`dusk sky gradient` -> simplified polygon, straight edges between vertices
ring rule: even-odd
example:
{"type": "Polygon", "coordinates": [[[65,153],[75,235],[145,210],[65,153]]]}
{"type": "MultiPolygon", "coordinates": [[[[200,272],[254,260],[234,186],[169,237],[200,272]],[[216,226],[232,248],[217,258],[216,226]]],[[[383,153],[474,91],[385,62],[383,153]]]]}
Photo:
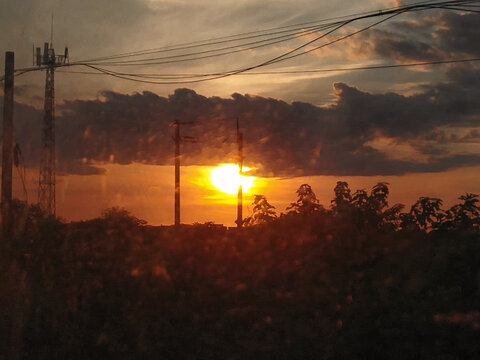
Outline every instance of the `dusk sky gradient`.
{"type": "MultiPolygon", "coordinates": [[[[354,188],[370,188],[380,180],[391,183],[391,203],[400,202],[409,206],[420,196],[441,197],[447,206],[465,192],[480,193],[480,91],[480,61],[387,69],[304,73],[297,71],[317,69],[340,69],[385,64],[403,64],[473,58],[480,58],[479,13],[436,9],[399,15],[373,28],[332,45],[296,58],[251,71],[280,73],[255,75],[243,74],[200,83],[160,85],[132,82],[100,74],[79,74],[94,70],[78,66],[58,70],[55,77],[58,174],[57,214],[71,220],[93,218],[109,206],[121,206],[153,224],[170,224],[173,220],[173,147],[171,122],[176,118],[196,123],[181,128],[185,135],[193,136],[199,141],[182,146],[182,217],[185,223],[212,221],[232,225],[235,217],[235,197],[221,196],[208,182],[208,171],[216,165],[235,162],[235,118],[239,118],[245,138],[245,163],[259,179],[252,193],[263,193],[280,212],[295,198],[295,189],[304,182],[310,183],[324,205],[328,207],[336,180],[347,180],[354,188]]],[[[16,68],[32,67],[32,45],[41,46],[50,39],[50,16],[54,14],[54,46],[58,54],[68,44],[71,62],[111,55],[326,19],[417,2],[413,1],[327,1],[299,0],[295,1],[207,0],[194,2],[181,0],[86,0],[82,1],[4,0],[0,3],[0,67],[4,68],[4,51],[15,51],[16,68]]],[[[27,169],[28,200],[36,202],[45,72],[37,71],[15,77],[15,136],[23,152],[27,169]]],[[[255,65],[284,53],[319,35],[310,34],[270,46],[207,59],[138,67],[109,67],[117,71],[172,74],[220,72],[255,65]]],[[[317,46],[379,21],[375,18],[353,23],[310,46],[317,46]]],[[[25,199],[17,174],[13,195],[25,199]]]]}

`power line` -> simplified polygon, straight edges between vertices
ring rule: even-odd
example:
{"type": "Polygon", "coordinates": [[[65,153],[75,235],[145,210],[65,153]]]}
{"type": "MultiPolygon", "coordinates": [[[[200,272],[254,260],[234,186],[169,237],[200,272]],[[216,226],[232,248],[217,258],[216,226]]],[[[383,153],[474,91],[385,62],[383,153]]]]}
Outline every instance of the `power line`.
{"type": "Polygon", "coordinates": [[[85,65],[95,70],[109,74],[115,77],[139,82],[155,84],[173,84],[194,83],[218,79],[234,75],[282,61],[302,55],[332,44],[367,30],[396,16],[407,11],[408,10],[402,10],[402,12],[394,12],[388,17],[366,27],[317,47],[313,49],[305,51],[301,53],[293,54],[295,52],[325,37],[344,26],[357,20],[364,17],[355,18],[344,22],[338,26],[308,42],[301,45],[281,55],[264,62],[250,67],[227,72],[207,78],[196,79],[192,80],[175,81],[163,82],[139,79],[130,77],[136,75],[128,74],[122,74],[116,73],[110,70],[104,69],[88,64],[85,65]]]}
{"type": "Polygon", "coordinates": [[[158,81],[146,80],[145,77],[132,73],[121,73],[101,68],[94,65],[87,64],[85,65],[100,72],[116,77],[127,80],[155,84],[176,84],[195,83],[212,80],[234,75],[279,62],[288,60],[317,50],[350,37],[367,30],[405,12],[415,11],[429,9],[432,5],[445,4],[464,4],[464,1],[450,1],[444,2],[431,3],[420,5],[416,4],[409,6],[403,7],[399,10],[384,12],[357,17],[346,21],[324,34],[281,55],[259,64],[250,67],[227,71],[213,76],[206,76],[202,75],[201,77],[187,80],[177,81],[158,81]],[[385,15],[391,15],[386,18],[359,30],[316,47],[299,53],[295,52],[334,32],[344,26],[358,20],[371,17],[382,16],[385,15]]]}
{"type": "Polygon", "coordinates": [[[440,8],[445,9],[446,9],[458,11],[467,11],[473,13],[480,13],[480,11],[478,10],[467,9],[455,7],[449,7],[445,6],[440,8]]]}
{"type": "MultiPolygon", "coordinates": [[[[238,74],[239,75],[247,76],[270,75],[293,74],[300,74],[315,73],[330,72],[351,71],[370,70],[383,69],[409,67],[424,66],[457,63],[473,62],[480,61],[480,58],[469,58],[467,59],[454,59],[412,63],[400,64],[383,64],[367,66],[332,68],[315,69],[305,70],[283,70],[259,72],[246,72],[238,74]]],[[[142,74],[145,76],[151,76],[155,78],[159,77],[160,78],[191,77],[215,75],[217,74],[188,74],[166,75],[142,74]]],[[[98,72],[59,70],[58,72],[73,74],[98,75],[109,75],[109,74],[98,72]]]]}
{"type": "MultiPolygon", "coordinates": [[[[401,64],[386,64],[367,66],[331,68],[304,70],[295,70],[256,72],[245,72],[234,75],[247,76],[271,75],[292,74],[298,74],[319,73],[330,72],[353,71],[372,70],[396,68],[426,66],[457,63],[463,63],[480,61],[480,58],[469,58],[467,59],[457,59],[441,60],[424,62],[401,64]]],[[[111,76],[111,74],[102,72],[65,71],[58,71],[60,72],[76,74],[97,75],[104,75],[111,76]]],[[[212,76],[217,74],[179,74],[178,77],[191,77],[212,76]]],[[[168,75],[159,75],[160,78],[164,77],[168,79],[168,75]]],[[[186,82],[178,82],[182,84],[186,82]]]]}
{"type": "MultiPolygon", "coordinates": [[[[107,62],[108,58],[106,57],[101,60],[95,61],[83,61],[91,65],[114,66],[144,66],[168,64],[206,59],[233,54],[276,44],[294,39],[299,35],[304,36],[321,30],[325,30],[337,26],[341,27],[348,23],[381,15],[386,15],[398,12],[416,11],[428,9],[442,9],[437,4],[464,4],[466,1],[446,1],[442,2],[430,3],[425,2],[417,3],[410,6],[393,8],[397,10],[381,10],[378,12],[370,12],[366,15],[348,19],[342,22],[338,21],[321,25],[317,24],[308,28],[297,28],[295,33],[239,44],[223,47],[200,51],[186,53],[168,56],[107,62]],[[222,52],[224,50],[232,50],[222,52]]],[[[133,55],[124,55],[124,57],[132,56],[137,57],[143,55],[153,53],[151,52],[146,52],[142,53],[137,53],[133,55]]],[[[170,50],[159,50],[158,52],[172,51],[170,50]]],[[[228,40],[220,42],[230,42],[233,40],[228,40]]],[[[196,45],[193,47],[203,46],[205,45],[196,45]]],[[[462,9],[452,9],[450,10],[464,10],[462,9]]],[[[258,36],[266,36],[264,35],[255,35],[258,36]]],[[[172,48],[174,49],[182,49],[181,48],[172,48]]],[[[114,60],[114,57],[109,58],[114,60]]]]}
{"type": "MultiPolygon", "coordinates": [[[[283,54],[257,65],[247,68],[239,69],[217,74],[208,79],[187,80],[180,82],[168,82],[169,84],[198,82],[203,81],[217,79],[238,74],[264,66],[282,61],[288,60],[289,58],[299,56],[311,51],[296,54],[289,57],[287,56],[325,37],[346,25],[355,20],[350,20],[335,27],[329,31],[283,54]]],[[[377,22],[367,27],[330,42],[322,45],[321,47],[323,47],[339,41],[343,40],[360,32],[365,31],[370,28],[390,19],[399,14],[393,14],[387,18],[377,22]]],[[[120,73],[94,66],[90,64],[86,64],[86,66],[113,76],[128,79],[127,77],[137,76],[135,74],[127,73],[120,73]]],[[[147,80],[133,79],[131,80],[148,83],[161,83],[147,80]]]]}
{"type": "MultiPolygon", "coordinates": [[[[375,14],[381,11],[388,11],[402,8],[403,6],[397,6],[379,10],[362,12],[341,16],[294,24],[254,31],[225,36],[218,37],[202,40],[182,43],[175,45],[166,46],[137,51],[120,53],[115,55],[77,61],[82,63],[87,62],[93,62],[107,59],[111,59],[132,56],[136,56],[147,53],[163,52],[172,51],[203,46],[214,45],[225,42],[242,40],[245,39],[252,38],[254,34],[258,34],[255,36],[265,36],[275,34],[275,32],[270,32],[294,27],[298,30],[303,28],[306,25],[316,24],[318,25],[327,21],[336,20],[340,20],[370,14],[375,14]]],[[[415,2],[416,5],[432,3],[433,0],[428,0],[426,1],[415,2]]]]}
{"type": "Polygon", "coordinates": [[[370,70],[381,69],[408,67],[423,66],[444,64],[457,63],[471,62],[480,61],[480,58],[472,58],[468,59],[461,59],[443,60],[423,62],[402,64],[391,64],[377,65],[367,66],[338,68],[322,69],[303,70],[289,71],[276,71],[264,72],[244,73],[241,75],[263,75],[288,74],[311,73],[331,72],[348,71],[370,70]]]}
{"type": "MultiPolygon", "coordinates": [[[[182,56],[201,54],[208,52],[218,51],[257,43],[265,42],[274,39],[293,36],[303,33],[308,33],[332,24],[317,24],[310,26],[275,32],[232,39],[218,41],[195,45],[183,46],[174,47],[156,50],[133,52],[135,53],[127,53],[123,55],[112,56],[89,60],[84,60],[79,62],[99,63],[108,60],[130,57],[135,57],[157,53],[165,53],[175,51],[195,48],[235,42],[274,35],[289,33],[280,37],[274,37],[269,39],[259,40],[254,42],[238,44],[234,46],[225,47],[190,53],[186,54],[176,55],[177,57],[182,56]]],[[[137,59],[129,61],[147,61],[152,59],[137,59]]],[[[176,57],[167,57],[154,58],[152,60],[176,57]]]]}
{"type": "MultiPolygon", "coordinates": [[[[317,28],[313,28],[307,31],[320,30],[318,29],[330,30],[299,46],[294,49],[256,65],[217,73],[188,75],[174,74],[169,76],[165,76],[154,74],[142,74],[131,72],[119,72],[103,68],[97,65],[108,66],[108,63],[97,64],[93,62],[76,62],[68,64],[63,64],[58,67],[81,65],[89,67],[100,73],[128,80],[156,84],[174,84],[191,83],[212,80],[228,76],[242,74],[252,70],[279,62],[284,61],[309,53],[330,45],[367,30],[393,17],[407,12],[420,11],[430,9],[444,8],[448,5],[457,7],[462,6],[472,6],[480,0],[474,0],[460,1],[422,1],[410,5],[386,9],[375,12],[366,12],[360,14],[366,14],[350,18],[344,17],[338,17],[347,19],[342,22],[334,22],[321,25],[317,28]],[[383,16],[389,15],[388,17],[361,29],[311,49],[300,52],[298,51],[319,40],[339,29],[354,22],[372,17],[383,16]],[[147,79],[177,79],[182,78],[188,80],[178,81],[152,81],[147,79]]],[[[237,46],[251,44],[260,44],[249,48],[254,48],[269,45],[276,41],[280,42],[289,39],[280,39],[270,38],[243,44],[239,44],[232,46],[207,50],[195,53],[185,54],[181,54],[165,58],[173,58],[167,63],[173,63],[196,60],[193,58],[183,59],[179,58],[194,54],[205,53],[210,53],[210,55],[198,57],[197,59],[204,58],[212,58],[218,56],[222,56],[230,52],[218,53],[214,53],[222,50],[234,48],[233,53],[245,50],[243,49],[235,49],[237,46]]],[[[141,63],[142,59],[136,59],[128,66],[155,65],[158,63],[149,62],[141,63]]],[[[16,76],[42,68],[34,68],[16,69],[16,76]]],[[[273,29],[287,28],[290,26],[285,26],[273,29]]],[[[449,9],[452,10],[464,10],[459,8],[449,9]]],[[[254,32],[242,34],[254,34],[254,32]]],[[[291,35],[281,35],[287,37],[291,35]]],[[[229,37],[222,37],[225,39],[229,37]]]]}
{"type": "Polygon", "coordinates": [[[111,62],[87,62],[92,65],[115,66],[156,65],[198,60],[221,56],[247,51],[284,42],[311,34],[313,34],[321,30],[330,28],[336,25],[337,23],[313,27],[308,30],[303,30],[290,34],[246,43],[201,51],[175,55],[143,59],[126,60],[111,62]],[[190,56],[196,56],[185,59],[181,59],[190,56]],[[205,54],[212,54],[210,55],[201,56],[205,54]],[[222,52],[224,50],[231,50],[222,52]],[[167,60],[165,61],[158,61],[160,60],[167,60]]]}

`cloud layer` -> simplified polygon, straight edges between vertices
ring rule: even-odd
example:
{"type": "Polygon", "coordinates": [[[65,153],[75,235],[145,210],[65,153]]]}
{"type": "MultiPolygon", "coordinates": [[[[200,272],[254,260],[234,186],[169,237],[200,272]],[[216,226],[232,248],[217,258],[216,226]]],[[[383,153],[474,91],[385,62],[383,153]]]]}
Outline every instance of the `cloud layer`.
{"type": "MultiPolygon", "coordinates": [[[[58,101],[57,118],[58,172],[69,174],[102,174],[101,163],[129,164],[133,162],[162,165],[173,164],[173,147],[171,122],[175,119],[193,123],[182,127],[183,135],[195,137],[196,143],[182,143],[183,164],[208,165],[236,161],[235,120],[239,118],[245,137],[245,155],[247,165],[258,167],[259,173],[266,176],[328,175],[387,175],[414,172],[438,172],[457,167],[480,164],[480,122],[480,71],[476,64],[440,65],[430,72],[423,69],[404,69],[391,73],[380,73],[373,92],[371,72],[350,73],[345,72],[321,79],[315,76],[281,81],[260,91],[264,94],[283,94],[279,98],[311,100],[326,94],[325,87],[333,88],[334,101],[327,106],[319,107],[307,102],[287,102],[274,98],[235,93],[230,97],[202,96],[200,90],[178,89],[167,96],[148,91],[133,92],[128,88],[111,86],[112,82],[101,82],[103,87],[122,89],[102,91],[94,100],[82,100],[70,95],[70,100],[58,101]]],[[[334,67],[334,60],[382,60],[388,63],[399,63],[480,56],[480,48],[477,40],[480,15],[451,12],[432,12],[408,15],[340,43],[331,50],[301,58],[304,66],[316,66],[319,59],[334,67]]],[[[187,2],[122,0],[114,12],[106,14],[107,1],[97,2],[96,9],[68,0],[62,10],[73,9],[75,23],[85,18],[86,33],[72,31],[64,19],[59,20],[58,29],[71,37],[80,36],[75,42],[82,52],[89,53],[92,42],[108,53],[118,46],[113,39],[133,39],[148,28],[153,33],[161,33],[167,26],[153,26],[159,13],[167,13],[171,22],[186,23],[211,18],[213,23],[208,29],[213,33],[219,23],[228,23],[232,19],[249,19],[248,14],[256,15],[245,22],[273,22],[277,16],[287,22],[311,20],[307,11],[301,12],[298,19],[289,18],[293,8],[287,5],[276,7],[271,13],[265,12],[254,0],[233,6],[229,1],[230,13],[219,11],[213,14],[208,9],[227,6],[216,0],[207,8],[187,2]],[[98,21],[100,16],[108,16],[107,21],[98,21]]],[[[15,131],[28,165],[37,167],[39,163],[42,111],[18,102],[15,108],[15,131]]],[[[25,7],[16,8],[12,5],[7,7],[12,16],[0,15],[7,22],[24,15],[29,19],[36,16],[25,7]]],[[[17,98],[32,99],[34,91],[27,85],[16,89],[17,98]]],[[[15,28],[12,34],[18,42],[22,31],[15,28]]],[[[230,67],[236,64],[217,62],[214,67],[230,67]]],[[[258,53],[249,52],[250,60],[258,62],[258,53]]],[[[67,88],[74,93],[77,86],[62,86],[60,82],[59,89],[67,88]]],[[[239,31],[246,23],[234,23],[239,31]]],[[[78,88],[87,87],[80,80],[78,88]]],[[[240,78],[225,79],[233,83],[240,78]]]]}
{"type": "MultiPolygon", "coordinates": [[[[266,176],[329,175],[385,175],[437,171],[480,163],[480,157],[472,148],[479,140],[480,113],[478,79],[463,76],[464,72],[458,69],[450,73],[453,83],[441,83],[434,86],[425,86],[420,93],[409,96],[392,93],[370,93],[344,83],[334,83],[336,102],[325,108],[306,103],[296,102],[289,104],[281,100],[256,96],[233,94],[231,98],[206,97],[188,89],[178,89],[169,97],[162,97],[150,92],[123,94],[107,91],[99,99],[67,101],[58,106],[57,127],[58,165],[60,172],[83,174],[102,172],[92,165],[104,162],[127,164],[134,162],[163,165],[172,164],[173,146],[171,122],[175,119],[194,123],[182,126],[182,135],[195,137],[196,143],[182,143],[183,164],[209,165],[232,161],[236,159],[235,122],[239,118],[245,138],[246,163],[258,167],[261,174],[266,176]]],[[[17,104],[15,109],[16,133],[28,163],[33,166],[39,162],[41,111],[25,105],[17,104]]]]}

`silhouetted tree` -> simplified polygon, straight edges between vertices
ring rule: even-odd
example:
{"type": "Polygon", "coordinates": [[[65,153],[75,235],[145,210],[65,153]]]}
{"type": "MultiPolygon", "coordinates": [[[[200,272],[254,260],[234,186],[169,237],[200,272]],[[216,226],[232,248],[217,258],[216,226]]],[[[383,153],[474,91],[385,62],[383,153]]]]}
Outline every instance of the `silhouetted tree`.
{"type": "Polygon", "coordinates": [[[342,220],[362,227],[366,224],[377,226],[388,224],[390,227],[397,228],[400,222],[399,217],[399,213],[403,208],[403,204],[397,204],[388,209],[388,198],[389,192],[388,183],[384,182],[377,183],[372,189],[369,194],[366,190],[362,189],[357,190],[352,194],[346,182],[339,181],[334,189],[335,197],[332,201],[332,209],[335,214],[344,216],[342,220]]]}
{"type": "Polygon", "coordinates": [[[360,210],[364,211],[368,208],[367,207],[369,201],[369,197],[367,192],[363,189],[358,189],[360,190],[357,190],[353,193],[351,201],[351,205],[356,208],[360,210]]]}
{"type": "Polygon", "coordinates": [[[387,199],[389,194],[388,183],[383,182],[375,185],[369,195],[365,190],[361,189],[356,191],[351,198],[351,204],[356,208],[360,210],[364,213],[368,215],[379,215],[388,205],[387,199]]]}
{"type": "Polygon", "coordinates": [[[322,207],[319,202],[317,198],[310,185],[306,184],[302,184],[296,191],[297,195],[297,201],[292,203],[287,208],[289,214],[294,214],[309,215],[319,211],[322,207]]]}
{"type": "Polygon", "coordinates": [[[326,359],[401,359],[478,358],[478,284],[480,245],[477,234],[459,230],[477,228],[480,209],[478,195],[467,194],[443,216],[440,199],[420,198],[408,214],[402,214],[418,232],[395,231],[402,205],[388,206],[388,185],[380,182],[369,191],[361,190],[351,193],[347,183],[339,182],[336,188],[331,212],[323,211],[310,187],[304,183],[297,192],[298,200],[289,207],[294,214],[322,214],[318,216],[286,216],[276,222],[273,206],[261,195],[255,196],[253,222],[267,222],[260,227],[247,227],[242,231],[231,231],[208,222],[185,227],[179,232],[169,227],[147,226],[124,209],[114,208],[105,211],[100,219],[67,223],[43,215],[34,208],[28,216],[24,241],[15,241],[8,252],[0,252],[0,264],[4,274],[0,281],[0,312],[11,309],[25,345],[18,350],[22,359],[195,359],[289,359],[322,357],[326,359]],[[24,291],[4,263],[14,255],[18,260],[18,279],[24,279],[24,291]],[[450,227],[444,231],[420,231],[448,222],[450,227]]]}
{"type": "Polygon", "coordinates": [[[263,195],[255,195],[253,203],[252,202],[253,208],[253,214],[249,217],[247,217],[244,221],[247,226],[255,225],[265,223],[269,223],[275,220],[277,217],[275,210],[274,211],[275,207],[268,203],[267,198],[263,195]]]}
{"type": "Polygon", "coordinates": [[[146,221],[137,218],[130,213],[130,212],[123,208],[117,207],[113,207],[107,209],[102,212],[102,217],[108,224],[126,226],[128,225],[135,226],[145,225],[146,221]]]}
{"type": "Polygon", "coordinates": [[[382,215],[384,224],[390,226],[393,230],[397,230],[401,225],[401,211],[406,207],[402,204],[395,204],[389,208],[384,211],[382,215]]]}
{"type": "Polygon", "coordinates": [[[352,200],[351,191],[347,182],[338,181],[334,189],[335,198],[331,202],[331,206],[334,213],[342,213],[349,210],[351,208],[351,204],[352,200]]]}
{"type": "Polygon", "coordinates": [[[381,213],[388,205],[388,200],[389,190],[387,182],[380,182],[375,185],[372,189],[369,197],[368,198],[368,203],[370,210],[377,213],[381,213]]]}
{"type": "Polygon", "coordinates": [[[454,205],[447,211],[446,218],[444,222],[444,228],[453,229],[453,228],[472,229],[478,229],[480,224],[480,210],[478,194],[467,193],[457,198],[462,201],[462,203],[454,205]]]}
{"type": "Polygon", "coordinates": [[[425,230],[438,227],[444,217],[444,215],[441,210],[442,200],[437,198],[424,197],[420,197],[414,205],[412,205],[410,212],[407,214],[402,214],[402,228],[406,229],[410,229],[413,227],[417,227],[423,230],[425,230]]]}

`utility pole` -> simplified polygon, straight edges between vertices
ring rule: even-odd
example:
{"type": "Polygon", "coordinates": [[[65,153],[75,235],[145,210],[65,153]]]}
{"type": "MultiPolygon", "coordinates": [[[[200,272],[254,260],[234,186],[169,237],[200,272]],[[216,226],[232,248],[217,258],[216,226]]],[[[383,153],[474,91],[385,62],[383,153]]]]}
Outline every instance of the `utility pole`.
{"type": "Polygon", "coordinates": [[[44,107],[44,114],[42,134],[42,148],[38,195],[38,201],[41,209],[49,215],[54,216],[56,212],[55,189],[56,184],[55,171],[55,101],[54,72],[56,67],[68,62],[68,49],[66,46],[64,55],[56,55],[51,41],[50,46],[48,42],[44,44],[44,52],[42,57],[41,48],[36,48],[36,66],[46,66],[45,98],[44,107]]]}
{"type": "Polygon", "coordinates": [[[240,180],[237,199],[237,221],[236,219],[237,227],[240,228],[243,226],[243,192],[241,180],[243,175],[243,134],[239,130],[239,121],[237,117],[236,127],[237,133],[238,155],[239,176],[240,180]]]}
{"type": "Polygon", "coordinates": [[[174,127],[175,156],[175,204],[174,215],[175,213],[174,219],[175,227],[179,228],[180,224],[180,140],[181,142],[180,133],[180,124],[178,120],[175,120],[173,125],[174,127]]]}
{"type": "Polygon", "coordinates": [[[5,70],[4,93],[3,120],[2,171],[1,204],[2,226],[4,239],[11,237],[13,225],[12,207],[12,169],[13,147],[13,117],[14,95],[14,52],[5,52],[5,70]]]}
{"type": "Polygon", "coordinates": [[[187,142],[196,142],[195,138],[190,136],[180,136],[180,125],[192,124],[195,122],[180,122],[177,118],[173,123],[174,130],[174,134],[173,138],[175,145],[175,194],[174,198],[175,202],[174,209],[174,223],[176,228],[180,228],[180,160],[181,156],[180,149],[180,145],[182,141],[187,142]]]}

